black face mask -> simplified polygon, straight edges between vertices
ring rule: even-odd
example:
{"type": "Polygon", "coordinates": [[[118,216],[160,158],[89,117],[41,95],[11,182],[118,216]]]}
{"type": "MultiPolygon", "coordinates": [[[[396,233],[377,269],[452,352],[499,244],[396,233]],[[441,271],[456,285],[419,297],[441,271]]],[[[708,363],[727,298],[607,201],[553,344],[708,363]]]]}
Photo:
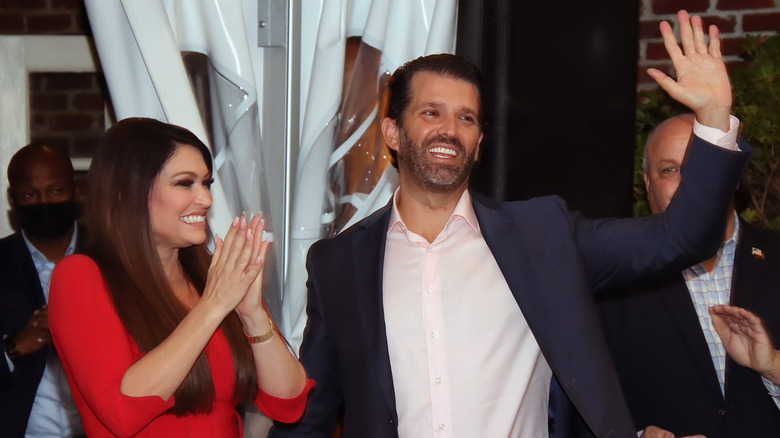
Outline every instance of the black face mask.
{"type": "Polygon", "coordinates": [[[53,239],[61,237],[67,233],[73,225],[77,217],[77,211],[75,201],[69,201],[54,203],[41,203],[15,207],[20,226],[29,236],[45,239],[53,239]]]}

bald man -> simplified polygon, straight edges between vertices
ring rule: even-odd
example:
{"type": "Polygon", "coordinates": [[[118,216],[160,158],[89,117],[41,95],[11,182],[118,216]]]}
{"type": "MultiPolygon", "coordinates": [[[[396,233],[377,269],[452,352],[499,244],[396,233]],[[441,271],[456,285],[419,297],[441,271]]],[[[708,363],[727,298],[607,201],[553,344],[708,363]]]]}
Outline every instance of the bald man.
{"type": "MultiPolygon", "coordinates": [[[[726,213],[728,219],[722,245],[715,256],[679,273],[654,279],[629,292],[621,291],[601,301],[600,308],[610,347],[624,392],[636,426],[659,432],[653,425],[679,436],[704,435],[708,438],[734,438],[778,436],[780,432],[780,413],[773,385],[764,383],[761,375],[736,363],[729,358],[712,325],[709,307],[720,304],[732,304],[752,310],[764,319],[774,339],[780,339],[780,235],[753,227],[738,218],[732,201],[726,213]]],[[[668,119],[657,127],[648,139],[645,151],[644,172],[648,201],[654,215],[665,211],[680,183],[680,169],[694,125],[694,115],[686,114],[668,119]]]]}
{"type": "Polygon", "coordinates": [[[9,184],[8,194],[12,219],[20,230],[0,241],[0,343],[5,355],[0,361],[0,425],[3,437],[66,437],[83,435],[80,419],[73,403],[62,367],[50,343],[47,313],[48,287],[52,270],[57,262],[74,251],[79,232],[76,225],[77,210],[75,200],[74,170],[67,155],[55,148],[40,144],[31,144],[22,148],[11,158],[7,173],[9,184]]]}

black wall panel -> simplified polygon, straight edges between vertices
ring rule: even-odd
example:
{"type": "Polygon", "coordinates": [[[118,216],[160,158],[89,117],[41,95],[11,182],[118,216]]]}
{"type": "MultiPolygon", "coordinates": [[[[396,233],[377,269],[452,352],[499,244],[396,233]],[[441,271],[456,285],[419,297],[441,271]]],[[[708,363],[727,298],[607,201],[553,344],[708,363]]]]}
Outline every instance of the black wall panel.
{"type": "Polygon", "coordinates": [[[457,52],[480,65],[485,76],[485,104],[486,136],[482,159],[473,175],[472,188],[500,200],[515,200],[550,194],[558,194],[567,200],[570,208],[584,211],[588,216],[631,216],[635,104],[638,49],[638,0],[524,2],[505,0],[460,0],[457,52]]]}

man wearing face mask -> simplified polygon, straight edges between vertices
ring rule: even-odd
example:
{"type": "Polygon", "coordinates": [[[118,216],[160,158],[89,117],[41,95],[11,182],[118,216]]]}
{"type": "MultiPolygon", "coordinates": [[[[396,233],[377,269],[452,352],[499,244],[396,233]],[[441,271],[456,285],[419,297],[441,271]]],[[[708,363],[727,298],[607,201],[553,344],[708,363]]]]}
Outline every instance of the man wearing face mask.
{"type": "Polygon", "coordinates": [[[69,157],[57,149],[46,145],[33,143],[20,149],[10,160],[7,173],[9,184],[8,195],[12,218],[16,223],[17,232],[0,240],[0,332],[0,344],[5,355],[0,360],[0,422],[3,428],[3,437],[59,437],[84,436],[81,422],[72,399],[64,372],[50,341],[47,312],[49,281],[55,264],[75,250],[77,240],[81,240],[83,234],[76,224],[77,212],[75,202],[74,171],[69,157]]]}

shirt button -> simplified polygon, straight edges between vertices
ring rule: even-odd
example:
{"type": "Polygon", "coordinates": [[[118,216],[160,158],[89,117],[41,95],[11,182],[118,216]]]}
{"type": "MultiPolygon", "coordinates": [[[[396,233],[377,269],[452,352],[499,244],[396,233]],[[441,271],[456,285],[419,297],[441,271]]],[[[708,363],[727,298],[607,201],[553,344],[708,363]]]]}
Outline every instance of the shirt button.
{"type": "Polygon", "coordinates": [[[435,380],[436,385],[437,384],[441,384],[442,383],[442,379],[441,377],[437,377],[435,380]]]}
{"type": "Polygon", "coordinates": [[[433,248],[430,246],[429,245],[426,249],[426,250],[428,253],[432,253],[433,252],[433,248]]]}
{"type": "Polygon", "coordinates": [[[438,427],[440,430],[444,430],[446,428],[445,424],[441,423],[438,426],[438,427]]]}
{"type": "Polygon", "coordinates": [[[433,338],[437,338],[438,337],[438,333],[437,331],[433,331],[432,333],[431,331],[431,335],[433,338]]]}
{"type": "Polygon", "coordinates": [[[432,286],[428,286],[427,291],[427,292],[429,295],[433,293],[434,289],[434,287],[432,286]]]}

